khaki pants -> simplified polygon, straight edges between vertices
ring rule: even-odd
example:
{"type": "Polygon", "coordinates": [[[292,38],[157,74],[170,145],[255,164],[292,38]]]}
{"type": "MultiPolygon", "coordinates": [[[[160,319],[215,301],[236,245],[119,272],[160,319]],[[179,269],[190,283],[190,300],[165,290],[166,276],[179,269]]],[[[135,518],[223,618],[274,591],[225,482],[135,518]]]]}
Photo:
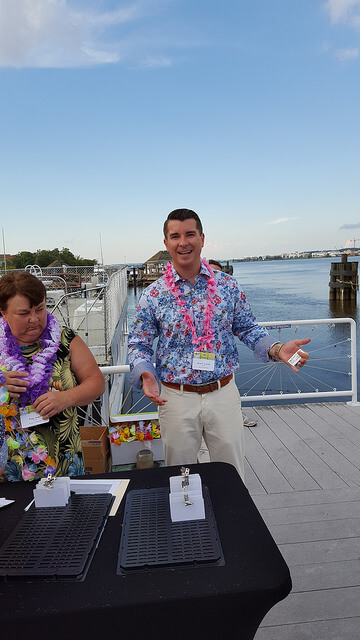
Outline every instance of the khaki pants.
{"type": "Polygon", "coordinates": [[[203,436],[209,451],[211,462],[226,462],[232,464],[238,471],[243,480],[244,476],[244,432],[240,396],[233,377],[226,387],[204,394],[173,389],[162,385],[160,396],[168,401],[164,406],[159,407],[159,420],[164,448],[165,460],[165,465],[189,465],[197,462],[197,457],[203,436]]]}

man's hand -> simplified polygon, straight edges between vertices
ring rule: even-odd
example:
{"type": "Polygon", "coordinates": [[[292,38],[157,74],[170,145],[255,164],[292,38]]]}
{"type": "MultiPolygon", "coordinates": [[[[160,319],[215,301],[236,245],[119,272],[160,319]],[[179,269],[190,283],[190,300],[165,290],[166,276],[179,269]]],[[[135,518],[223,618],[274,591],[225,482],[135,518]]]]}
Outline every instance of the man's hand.
{"type": "Polygon", "coordinates": [[[158,383],[155,376],[149,372],[143,372],[142,376],[143,386],[143,392],[155,405],[162,406],[168,401],[163,399],[160,396],[160,392],[158,383]]]}
{"type": "MultiPolygon", "coordinates": [[[[309,343],[311,340],[309,337],[308,339],[294,340],[284,343],[280,350],[278,354],[278,359],[282,361],[289,366],[295,371],[299,371],[297,367],[302,368],[306,363],[309,357],[309,354],[301,349],[301,346],[309,343]],[[288,362],[289,360],[297,351],[300,357],[301,356],[300,360],[296,364],[296,366],[288,362]]],[[[276,345],[269,350],[269,355],[273,356],[276,345]]]]}

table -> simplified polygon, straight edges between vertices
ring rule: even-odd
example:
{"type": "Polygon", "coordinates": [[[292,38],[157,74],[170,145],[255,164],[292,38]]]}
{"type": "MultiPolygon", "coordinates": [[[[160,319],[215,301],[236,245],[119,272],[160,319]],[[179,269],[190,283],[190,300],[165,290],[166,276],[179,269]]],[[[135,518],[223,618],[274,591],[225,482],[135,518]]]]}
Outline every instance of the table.
{"type": "MultiPolygon", "coordinates": [[[[21,638],[24,632],[45,634],[53,640],[62,639],[73,636],[78,640],[97,638],[105,634],[110,638],[121,635],[125,639],[183,640],[220,639],[226,632],[241,640],[252,640],[261,621],[273,605],[287,596],[291,589],[291,580],[288,568],[249,494],[233,466],[223,463],[205,463],[190,466],[190,473],[198,473],[209,490],[225,561],[223,566],[215,566],[149,570],[129,575],[116,575],[125,499],[114,517],[109,518],[85,580],[81,582],[50,582],[0,581],[0,626],[2,638],[21,638]]],[[[24,508],[32,498],[33,484],[28,482],[0,484],[0,495],[17,502],[0,510],[0,545],[2,545],[22,516],[24,508]]],[[[180,467],[160,467],[156,468],[98,475],[93,477],[130,478],[128,490],[168,486],[170,476],[179,475],[180,467]]]]}

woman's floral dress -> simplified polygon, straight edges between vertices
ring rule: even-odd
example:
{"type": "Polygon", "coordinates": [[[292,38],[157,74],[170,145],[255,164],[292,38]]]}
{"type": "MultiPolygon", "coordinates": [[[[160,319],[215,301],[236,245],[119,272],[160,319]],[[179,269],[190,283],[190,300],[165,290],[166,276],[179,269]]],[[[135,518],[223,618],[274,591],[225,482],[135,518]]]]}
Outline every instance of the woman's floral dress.
{"type": "MultiPolygon", "coordinates": [[[[8,447],[8,461],[3,473],[5,480],[12,482],[42,477],[51,473],[57,476],[72,476],[85,474],[82,452],[80,432],[76,407],[70,407],[51,418],[48,422],[25,429],[21,427],[19,412],[13,417],[14,410],[6,417],[0,415],[0,419],[5,421],[6,434],[8,447]]],[[[70,329],[62,326],[59,346],[52,376],[50,380],[50,387],[54,392],[74,388],[77,383],[71,368],[70,353],[70,344],[76,334],[70,329]]],[[[22,348],[22,355],[31,362],[31,357],[39,351],[39,343],[22,348]]]]}

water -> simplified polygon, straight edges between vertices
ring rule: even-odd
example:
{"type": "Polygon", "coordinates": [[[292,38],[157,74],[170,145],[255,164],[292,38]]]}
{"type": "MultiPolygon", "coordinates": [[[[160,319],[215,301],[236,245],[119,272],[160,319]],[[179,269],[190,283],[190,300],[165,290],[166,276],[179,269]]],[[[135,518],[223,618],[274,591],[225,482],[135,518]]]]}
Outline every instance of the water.
{"type": "MultiPolygon", "coordinates": [[[[330,264],[339,259],[325,258],[313,259],[249,262],[233,263],[234,277],[238,280],[244,291],[254,314],[259,322],[334,318],[349,317],[354,319],[357,324],[357,338],[359,337],[358,306],[351,301],[339,302],[329,301],[330,264]]],[[[138,288],[136,293],[130,288],[128,296],[128,314],[130,323],[133,317],[142,289],[138,288]]],[[[339,371],[334,371],[328,381],[331,386],[339,388],[339,371]]],[[[338,340],[343,330],[343,325],[336,325],[335,332],[338,340]]],[[[253,361],[253,357],[247,348],[241,351],[242,360],[244,359],[243,352],[248,352],[245,360],[249,363],[248,354],[253,361]]],[[[348,382],[343,388],[350,388],[348,382]]],[[[300,337],[305,337],[305,328],[303,333],[300,337]]],[[[358,368],[360,365],[360,360],[358,355],[358,368]]],[[[313,344],[317,344],[315,338],[313,344]]]]}

